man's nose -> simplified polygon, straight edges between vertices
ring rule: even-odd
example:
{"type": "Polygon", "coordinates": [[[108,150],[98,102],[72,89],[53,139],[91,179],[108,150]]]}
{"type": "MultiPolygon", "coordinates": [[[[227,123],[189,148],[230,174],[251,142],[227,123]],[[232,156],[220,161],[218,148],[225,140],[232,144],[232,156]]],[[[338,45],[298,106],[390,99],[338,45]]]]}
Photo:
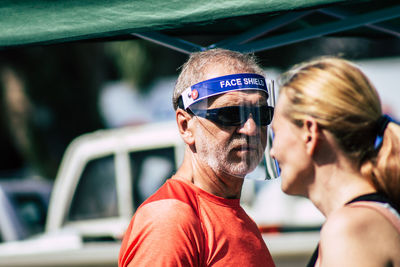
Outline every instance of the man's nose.
{"type": "Polygon", "coordinates": [[[249,114],[249,115],[245,123],[241,125],[238,131],[240,133],[245,134],[249,136],[253,136],[257,135],[257,127],[258,127],[252,115],[253,114],[249,114]]]}

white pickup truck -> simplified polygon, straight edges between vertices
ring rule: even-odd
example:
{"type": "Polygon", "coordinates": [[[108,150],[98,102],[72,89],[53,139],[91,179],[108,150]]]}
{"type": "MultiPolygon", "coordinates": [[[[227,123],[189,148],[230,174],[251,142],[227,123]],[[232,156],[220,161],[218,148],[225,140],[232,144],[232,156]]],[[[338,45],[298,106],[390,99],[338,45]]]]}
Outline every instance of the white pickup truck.
{"type": "MultiPolygon", "coordinates": [[[[47,218],[45,232],[25,240],[0,244],[0,266],[105,266],[117,266],[117,260],[123,234],[136,208],[162,184],[177,168],[183,157],[183,144],[177,130],[175,122],[165,122],[123,128],[102,130],[82,135],[73,141],[66,151],[56,178],[51,196],[47,218]]],[[[318,242],[318,231],[305,232],[275,233],[263,234],[268,246],[278,266],[303,266],[318,242]]],[[[265,203],[266,207],[275,203],[265,203]]],[[[254,189],[254,185],[245,187],[254,189]]]]}

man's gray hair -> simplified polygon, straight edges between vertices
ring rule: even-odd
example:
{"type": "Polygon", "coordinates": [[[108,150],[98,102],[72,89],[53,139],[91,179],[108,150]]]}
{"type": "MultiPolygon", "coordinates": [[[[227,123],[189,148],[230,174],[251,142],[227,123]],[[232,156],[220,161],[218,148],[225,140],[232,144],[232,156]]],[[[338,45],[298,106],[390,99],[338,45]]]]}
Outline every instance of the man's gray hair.
{"type": "Polygon", "coordinates": [[[178,99],[185,89],[199,82],[204,81],[210,66],[223,66],[228,72],[237,73],[256,73],[264,76],[264,72],[257,62],[254,54],[246,54],[234,51],[217,48],[216,49],[212,49],[202,52],[196,52],[191,54],[187,62],[182,66],[182,70],[176,82],[173,94],[173,106],[176,111],[178,104],[178,99]]]}

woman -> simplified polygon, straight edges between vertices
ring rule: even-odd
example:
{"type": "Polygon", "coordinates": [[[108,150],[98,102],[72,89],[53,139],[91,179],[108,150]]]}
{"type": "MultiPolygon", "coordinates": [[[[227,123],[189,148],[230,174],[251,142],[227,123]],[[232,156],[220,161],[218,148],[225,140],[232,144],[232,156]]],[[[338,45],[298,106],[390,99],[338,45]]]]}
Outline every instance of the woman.
{"type": "Polygon", "coordinates": [[[308,266],[400,266],[400,126],[382,113],[379,97],[374,87],[364,74],[353,64],[345,60],[328,56],[295,67],[283,75],[282,83],[272,125],[275,136],[270,155],[277,160],[281,168],[282,190],[287,194],[304,196],[310,199],[327,219],[322,228],[319,245],[308,266]]]}

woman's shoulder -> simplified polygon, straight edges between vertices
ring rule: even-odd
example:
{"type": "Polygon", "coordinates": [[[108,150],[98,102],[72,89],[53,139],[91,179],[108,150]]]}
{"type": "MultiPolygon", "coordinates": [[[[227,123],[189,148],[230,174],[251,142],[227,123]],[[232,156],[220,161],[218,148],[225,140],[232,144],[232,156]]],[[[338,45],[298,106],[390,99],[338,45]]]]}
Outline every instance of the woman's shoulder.
{"type": "Polygon", "coordinates": [[[370,216],[375,217],[371,212],[363,210],[358,210],[354,211],[348,207],[344,207],[335,211],[327,217],[326,221],[323,226],[321,230],[321,242],[322,244],[325,240],[327,244],[339,243],[340,242],[346,243],[353,239],[353,237],[357,238],[368,227],[367,220],[370,216]]]}
{"type": "Polygon", "coordinates": [[[374,229],[378,230],[385,225],[385,219],[382,215],[375,211],[370,209],[363,208],[359,208],[354,206],[349,205],[341,208],[332,213],[327,219],[322,229],[321,234],[337,236],[338,235],[344,234],[348,236],[358,235],[361,233],[365,233],[366,230],[370,230],[374,229]]]}
{"type": "Polygon", "coordinates": [[[356,202],[349,205],[347,205],[333,212],[327,219],[323,227],[321,234],[324,232],[328,235],[346,234],[351,236],[354,235],[370,233],[375,234],[383,234],[385,231],[391,233],[396,233],[400,235],[400,233],[393,224],[393,220],[389,220],[385,213],[392,213],[380,203],[368,202],[356,202]]]}
{"type": "Polygon", "coordinates": [[[331,260],[344,255],[348,255],[348,260],[360,263],[363,261],[384,261],[391,259],[398,258],[397,254],[400,248],[400,235],[390,222],[381,214],[375,210],[357,206],[347,205],[334,212],[330,215],[322,228],[320,244],[323,254],[331,260]]]}

